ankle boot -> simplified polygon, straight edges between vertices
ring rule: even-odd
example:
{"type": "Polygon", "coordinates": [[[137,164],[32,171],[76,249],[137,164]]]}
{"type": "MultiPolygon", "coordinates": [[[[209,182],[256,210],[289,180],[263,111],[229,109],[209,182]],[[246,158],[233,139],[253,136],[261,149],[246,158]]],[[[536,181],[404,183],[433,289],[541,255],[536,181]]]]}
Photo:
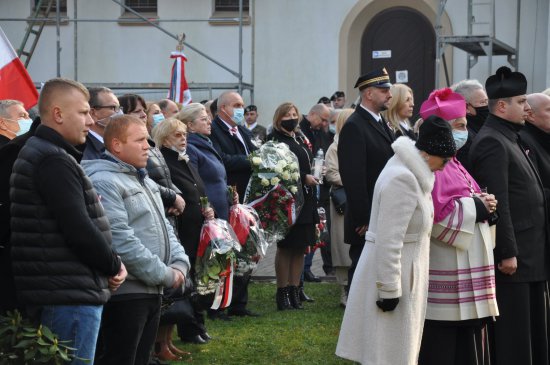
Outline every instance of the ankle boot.
{"type": "Polygon", "coordinates": [[[305,293],[304,289],[304,285],[303,281],[300,282],[299,291],[299,296],[301,301],[304,302],[314,302],[314,299],[310,297],[305,293]]]}
{"type": "Polygon", "coordinates": [[[299,288],[296,286],[291,286],[287,287],[289,291],[290,303],[294,309],[303,309],[302,303],[300,299],[299,288]]]}
{"type": "Polygon", "coordinates": [[[286,310],[293,309],[290,302],[289,296],[288,287],[283,287],[285,288],[277,288],[276,298],[277,308],[279,310],[286,310]]]}

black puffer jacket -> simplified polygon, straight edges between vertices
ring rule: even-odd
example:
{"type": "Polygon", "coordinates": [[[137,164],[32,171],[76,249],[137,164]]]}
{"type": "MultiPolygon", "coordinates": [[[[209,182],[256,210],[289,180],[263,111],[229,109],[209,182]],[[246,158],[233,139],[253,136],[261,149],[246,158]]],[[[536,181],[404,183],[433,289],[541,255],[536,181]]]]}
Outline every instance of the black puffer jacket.
{"type": "Polygon", "coordinates": [[[166,209],[170,207],[174,204],[176,198],[176,194],[181,194],[181,192],[172,182],[169,169],[165,161],[163,156],[152,140],[149,140],[150,147],[149,152],[149,156],[146,167],[149,177],[159,185],[159,189],[164,206],[166,209]]]}
{"type": "Polygon", "coordinates": [[[26,305],[87,304],[97,305],[106,303],[110,296],[107,279],[119,272],[121,261],[111,248],[111,235],[109,223],[91,182],[77,162],[81,155],[74,147],[70,145],[53,129],[40,125],[36,131],[35,137],[29,139],[16,160],[11,178],[11,233],[13,268],[18,296],[21,302],[26,305]]]}

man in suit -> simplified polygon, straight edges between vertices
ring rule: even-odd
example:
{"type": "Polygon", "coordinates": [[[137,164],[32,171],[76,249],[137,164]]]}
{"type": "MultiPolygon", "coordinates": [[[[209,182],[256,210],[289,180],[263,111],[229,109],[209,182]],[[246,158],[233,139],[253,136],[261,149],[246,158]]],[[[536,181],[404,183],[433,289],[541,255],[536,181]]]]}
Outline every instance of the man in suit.
{"type": "Polygon", "coordinates": [[[90,115],[94,122],[90,129],[86,139],[85,147],[83,151],[83,160],[93,160],[101,158],[101,154],[105,151],[103,140],[104,129],[114,115],[123,115],[118,99],[110,89],[105,87],[97,87],[95,88],[87,88],[90,95],[89,103],[91,108],[90,111],[90,115]]]}
{"type": "Polygon", "coordinates": [[[472,174],[481,187],[487,187],[488,192],[493,193],[498,201],[499,220],[496,226],[496,245],[494,251],[494,260],[498,268],[495,272],[497,301],[500,314],[496,321],[489,326],[490,338],[494,343],[490,346],[493,364],[547,364],[549,360],[547,336],[547,319],[546,283],[548,276],[548,221],[543,186],[535,167],[520,142],[519,132],[523,127],[530,110],[526,95],[527,81],[523,74],[511,71],[508,67],[502,67],[487,79],[485,86],[489,101],[489,115],[472,144],[469,155],[472,168],[472,174]]]}
{"type": "Polygon", "coordinates": [[[543,184],[548,207],[550,200],[550,96],[542,93],[535,93],[527,96],[527,100],[531,108],[528,114],[525,126],[520,133],[521,138],[528,155],[534,163],[538,171],[543,184]]]}
{"type": "MultiPolygon", "coordinates": [[[[244,125],[244,103],[242,98],[236,91],[228,91],[221,94],[217,100],[217,115],[212,122],[212,129],[210,137],[214,147],[222,158],[226,170],[228,183],[231,186],[236,185],[239,196],[239,201],[243,201],[244,195],[251,173],[251,166],[247,156],[257,148],[251,141],[252,136],[250,132],[244,125]]],[[[250,278],[250,273],[240,277],[235,277],[234,281],[232,301],[228,311],[228,315],[245,316],[256,316],[258,315],[246,309],[248,298],[248,285],[250,278]]]]}
{"type": "Polygon", "coordinates": [[[359,88],[361,101],[342,129],[339,137],[338,158],[341,178],[347,197],[344,226],[344,241],[350,245],[350,256],[352,263],[349,270],[348,281],[348,288],[351,284],[354,272],[363,248],[365,240],[364,236],[369,224],[374,188],[377,178],[388,160],[394,155],[391,145],[395,139],[394,135],[380,114],[381,111],[386,110],[392,96],[390,90],[391,84],[387,71],[383,68],[371,72],[358,78],[354,88],[359,88]]]}

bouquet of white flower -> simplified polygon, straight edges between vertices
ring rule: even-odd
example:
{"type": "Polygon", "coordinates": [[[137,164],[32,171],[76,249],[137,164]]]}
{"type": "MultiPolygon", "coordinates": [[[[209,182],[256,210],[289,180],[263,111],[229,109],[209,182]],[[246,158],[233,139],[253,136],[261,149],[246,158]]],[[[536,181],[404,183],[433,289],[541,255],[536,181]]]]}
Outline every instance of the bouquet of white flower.
{"type": "Polygon", "coordinates": [[[249,155],[252,167],[252,174],[245,193],[244,202],[255,209],[258,214],[268,242],[273,243],[282,239],[295,222],[303,205],[304,199],[301,184],[298,160],[296,156],[291,152],[286,144],[269,141],[249,155]]]}

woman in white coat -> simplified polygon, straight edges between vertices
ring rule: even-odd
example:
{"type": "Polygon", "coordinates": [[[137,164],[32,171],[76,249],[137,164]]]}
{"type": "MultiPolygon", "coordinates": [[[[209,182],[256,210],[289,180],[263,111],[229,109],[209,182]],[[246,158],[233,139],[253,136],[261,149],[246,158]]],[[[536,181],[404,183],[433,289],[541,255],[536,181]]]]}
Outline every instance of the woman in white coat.
{"type": "Polygon", "coordinates": [[[395,154],[388,162],[381,173],[375,186],[371,216],[364,249],[359,261],[351,287],[336,350],[338,356],[366,364],[389,365],[417,364],[425,316],[428,287],[428,271],[430,236],[433,219],[433,205],[431,196],[434,180],[434,171],[441,170],[457,150],[449,124],[438,116],[431,116],[422,123],[417,143],[406,137],[400,137],[392,146],[395,154]]]}

